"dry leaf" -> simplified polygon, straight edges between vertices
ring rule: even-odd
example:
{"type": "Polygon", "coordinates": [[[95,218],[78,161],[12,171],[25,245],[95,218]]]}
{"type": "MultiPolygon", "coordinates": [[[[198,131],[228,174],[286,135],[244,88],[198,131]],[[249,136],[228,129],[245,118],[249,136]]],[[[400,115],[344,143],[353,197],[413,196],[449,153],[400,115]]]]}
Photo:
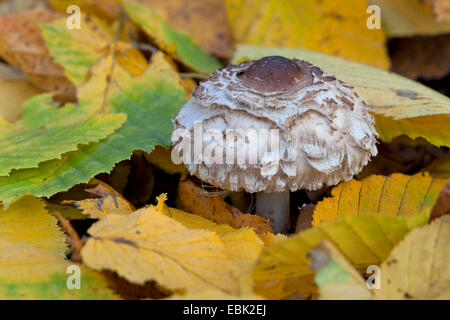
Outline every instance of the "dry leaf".
{"type": "Polygon", "coordinates": [[[232,39],[231,30],[226,13],[225,4],[223,0],[195,1],[163,0],[144,0],[140,2],[159,12],[161,16],[165,16],[172,26],[177,29],[182,30],[191,35],[204,50],[212,54],[221,58],[230,58],[232,54],[232,39]]]}
{"type": "Polygon", "coordinates": [[[437,22],[434,16],[432,7],[426,1],[420,0],[368,0],[369,4],[379,5],[382,19],[382,26],[388,37],[404,37],[418,35],[429,35],[444,34],[450,32],[450,22],[437,22]]]}
{"type": "Polygon", "coordinates": [[[61,96],[66,98],[73,99],[75,92],[75,88],[65,76],[63,68],[55,62],[46,49],[39,24],[54,21],[63,17],[61,14],[41,9],[36,9],[32,10],[2,17],[0,17],[0,56],[5,59],[8,63],[20,69],[29,77],[33,84],[45,91],[55,91],[61,96]]]}
{"type": "Polygon", "coordinates": [[[278,241],[263,250],[254,266],[252,273],[255,293],[267,297],[274,294],[266,290],[274,285],[285,286],[278,290],[276,298],[282,298],[299,291],[306,297],[314,294],[313,277],[313,272],[310,268],[310,261],[308,254],[314,246],[324,239],[326,239],[335,245],[339,250],[358,271],[365,271],[368,265],[379,264],[387,257],[394,246],[412,229],[417,226],[421,226],[427,223],[428,219],[423,215],[414,216],[409,218],[403,218],[395,216],[377,215],[361,215],[359,216],[346,216],[340,219],[324,223],[299,233],[283,241],[278,241]],[[285,285],[286,282],[290,284],[290,287],[285,285]]]}
{"type": "Polygon", "coordinates": [[[269,223],[269,220],[258,216],[240,212],[241,211],[228,204],[216,195],[210,195],[199,187],[189,180],[179,182],[178,192],[181,209],[207,218],[219,224],[226,224],[232,226],[233,228],[250,227],[254,229],[257,234],[262,234],[268,232],[273,232],[273,230],[269,223]]]}
{"type": "Polygon", "coordinates": [[[209,231],[189,229],[178,222],[166,216],[153,208],[144,208],[127,215],[119,215],[115,214],[107,215],[91,227],[88,232],[92,237],[88,239],[82,250],[83,263],[96,270],[108,269],[114,271],[131,282],[137,284],[143,284],[147,281],[153,280],[163,287],[176,292],[198,293],[207,290],[219,289],[230,294],[237,293],[239,289],[237,280],[234,276],[237,265],[228,258],[225,247],[219,237],[214,233],[209,231]]]}
{"type": "Polygon", "coordinates": [[[434,221],[432,224],[411,231],[392,251],[390,255],[381,266],[381,289],[375,290],[375,299],[433,299],[450,300],[450,265],[447,258],[450,257],[450,216],[446,215],[434,221]]]}
{"type": "Polygon", "coordinates": [[[83,214],[87,215],[91,218],[98,219],[110,214],[128,214],[136,210],[133,205],[114,189],[102,181],[95,179],[91,179],[88,184],[97,184],[95,187],[84,190],[98,197],[93,199],[91,198],[83,200],[73,201],[63,201],[63,204],[74,204],[83,214]]]}
{"type": "Polygon", "coordinates": [[[0,108],[0,117],[9,122],[15,122],[21,117],[22,111],[22,104],[29,98],[41,92],[27,80],[25,76],[20,77],[20,72],[17,72],[8,66],[4,65],[0,63],[0,101],[2,101],[0,108]]]}
{"type": "Polygon", "coordinates": [[[372,295],[368,288],[366,283],[361,275],[329,241],[323,240],[309,253],[312,263],[311,267],[315,272],[315,282],[319,287],[319,300],[366,300],[371,299],[372,295]]]}

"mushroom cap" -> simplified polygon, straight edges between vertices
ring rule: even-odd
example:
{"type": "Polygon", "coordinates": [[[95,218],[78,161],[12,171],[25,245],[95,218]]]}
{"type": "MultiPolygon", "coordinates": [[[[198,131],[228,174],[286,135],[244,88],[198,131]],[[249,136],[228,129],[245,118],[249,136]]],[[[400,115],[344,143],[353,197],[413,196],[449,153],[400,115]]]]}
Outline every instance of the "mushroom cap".
{"type": "MultiPolygon", "coordinates": [[[[190,99],[182,108],[173,121],[176,132],[190,136],[193,155],[185,164],[191,174],[217,187],[233,191],[244,190],[248,192],[281,192],[300,189],[315,190],[327,185],[332,185],[349,180],[365,166],[371,157],[377,154],[376,141],[377,133],[374,128],[374,117],[368,113],[368,107],[348,85],[325,73],[320,69],[305,61],[273,56],[254,61],[247,61],[237,65],[230,65],[212,74],[210,78],[196,87],[190,99]],[[271,130],[276,130],[279,136],[278,148],[252,140],[248,132],[257,132],[260,139],[271,130]],[[232,153],[242,151],[246,161],[226,161],[227,151],[232,153]],[[239,139],[229,145],[225,143],[230,128],[239,139]],[[201,135],[195,135],[195,121],[201,122],[201,135]],[[259,158],[256,163],[250,161],[250,155],[256,152],[259,158]],[[193,159],[201,153],[203,158],[193,159]]],[[[172,143],[177,153],[182,147],[182,139],[179,134],[173,134],[172,143]]]]}

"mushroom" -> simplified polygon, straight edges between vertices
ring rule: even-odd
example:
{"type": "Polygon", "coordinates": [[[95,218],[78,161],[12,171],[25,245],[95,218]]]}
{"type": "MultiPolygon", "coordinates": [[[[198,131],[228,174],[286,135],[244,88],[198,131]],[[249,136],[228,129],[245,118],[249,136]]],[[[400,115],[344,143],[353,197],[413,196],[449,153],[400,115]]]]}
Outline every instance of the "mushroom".
{"type": "Polygon", "coordinates": [[[217,187],[232,191],[244,190],[251,193],[257,193],[256,213],[271,220],[275,232],[286,232],[289,225],[289,193],[300,189],[315,190],[349,180],[365,166],[371,157],[377,154],[376,141],[377,133],[374,128],[374,117],[368,113],[368,107],[348,85],[327,74],[317,67],[305,61],[277,56],[269,56],[256,61],[247,61],[237,65],[230,65],[212,74],[210,78],[196,87],[190,99],[182,108],[173,121],[175,129],[172,139],[173,148],[172,157],[175,162],[183,162],[191,174],[217,187]]]}

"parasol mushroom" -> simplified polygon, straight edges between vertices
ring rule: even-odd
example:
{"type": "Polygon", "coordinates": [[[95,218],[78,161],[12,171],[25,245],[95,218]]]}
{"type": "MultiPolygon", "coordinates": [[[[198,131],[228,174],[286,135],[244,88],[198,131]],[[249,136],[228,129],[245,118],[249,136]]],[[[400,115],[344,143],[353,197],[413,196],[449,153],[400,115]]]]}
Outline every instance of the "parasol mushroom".
{"type": "Polygon", "coordinates": [[[251,193],[257,193],[256,211],[259,215],[270,219],[275,232],[285,232],[289,224],[289,192],[301,189],[314,190],[349,180],[365,166],[371,157],[377,155],[376,140],[377,134],[374,128],[374,119],[368,112],[368,107],[349,86],[307,62],[278,56],[269,56],[256,61],[247,61],[237,65],[230,65],[212,74],[210,78],[199,85],[173,121],[175,129],[172,139],[174,161],[184,162],[190,173],[217,187],[232,191],[244,190],[251,193]],[[235,157],[230,163],[231,155],[235,157]]]}

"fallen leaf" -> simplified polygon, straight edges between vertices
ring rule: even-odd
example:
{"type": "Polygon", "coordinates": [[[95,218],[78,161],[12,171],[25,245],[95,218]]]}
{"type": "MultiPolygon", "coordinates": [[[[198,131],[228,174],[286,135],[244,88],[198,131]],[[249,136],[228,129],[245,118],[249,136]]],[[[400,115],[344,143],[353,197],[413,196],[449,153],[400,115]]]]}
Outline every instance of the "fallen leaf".
{"type": "Polygon", "coordinates": [[[17,72],[8,66],[4,65],[0,63],[0,101],[2,101],[0,108],[0,117],[11,123],[17,121],[22,116],[22,104],[28,99],[42,92],[30,83],[25,76],[20,77],[20,72],[17,72]]]}
{"type": "Polygon", "coordinates": [[[276,298],[282,298],[295,292],[299,291],[306,296],[313,294],[313,272],[310,268],[311,262],[307,255],[321,240],[326,239],[335,245],[335,246],[358,271],[365,271],[366,266],[380,264],[387,257],[394,246],[414,227],[425,225],[428,220],[426,216],[422,215],[406,218],[394,216],[378,215],[362,215],[358,216],[347,216],[337,220],[327,222],[301,232],[283,241],[278,241],[263,250],[254,266],[252,274],[254,283],[255,293],[266,297],[267,286],[272,283],[295,282],[296,286],[291,286],[288,291],[281,291],[276,298]]]}
{"type": "Polygon", "coordinates": [[[170,142],[170,137],[173,127],[170,120],[185,102],[184,91],[179,82],[179,78],[170,65],[166,62],[162,53],[158,53],[153,56],[151,64],[142,75],[132,78],[120,65],[116,65],[110,78],[113,82],[109,89],[105,109],[115,113],[123,113],[127,115],[127,120],[118,130],[101,142],[78,146],[79,150],[63,154],[61,160],[53,160],[40,163],[38,168],[18,170],[13,172],[7,177],[0,177],[0,198],[4,204],[9,203],[17,197],[24,193],[30,193],[37,196],[50,196],[58,192],[66,190],[78,183],[86,183],[92,177],[101,172],[108,172],[120,161],[129,158],[134,150],[152,151],[155,145],[169,146],[170,142]]]}
{"type": "Polygon", "coordinates": [[[115,0],[52,0],[48,0],[53,9],[62,13],[66,13],[67,9],[70,5],[76,5],[80,7],[80,11],[86,14],[95,15],[108,20],[114,20],[118,18],[121,8],[121,6],[119,2],[115,0]]]}
{"type": "Polygon", "coordinates": [[[46,0],[19,0],[21,1],[13,0],[1,0],[0,3],[0,15],[5,15],[9,14],[22,12],[25,11],[39,8],[42,9],[49,9],[49,6],[46,0]]]}
{"type": "Polygon", "coordinates": [[[183,32],[178,31],[162,18],[158,15],[156,11],[139,3],[134,0],[127,0],[124,4],[126,10],[129,16],[139,25],[140,25],[147,35],[153,39],[159,47],[177,60],[183,63],[188,67],[194,70],[202,72],[212,72],[221,67],[220,63],[214,58],[201,49],[189,35],[183,32]]]}
{"type": "Polygon", "coordinates": [[[385,32],[388,37],[405,37],[417,35],[433,35],[449,33],[450,31],[450,22],[439,22],[435,20],[432,7],[426,1],[418,0],[408,0],[407,3],[403,0],[368,0],[368,3],[380,6],[382,22],[382,26],[385,32]]]}
{"type": "Polygon", "coordinates": [[[354,216],[372,214],[409,217],[423,215],[429,217],[433,206],[439,194],[446,182],[446,179],[437,179],[431,178],[427,173],[419,173],[412,176],[400,174],[394,174],[388,177],[384,176],[373,175],[360,181],[352,180],[348,182],[344,182],[333,188],[331,193],[332,197],[320,201],[315,207],[312,224],[317,225],[343,217],[348,216],[354,216]]]}
{"type": "Polygon", "coordinates": [[[22,70],[30,79],[34,85],[45,91],[57,92],[60,96],[72,99],[75,94],[75,88],[65,76],[63,68],[55,62],[46,49],[44,40],[42,37],[39,24],[56,20],[65,17],[58,13],[38,8],[36,9],[0,17],[0,56],[5,59],[8,63],[22,70]]]}
{"type": "Polygon", "coordinates": [[[450,178],[450,150],[447,154],[442,157],[437,159],[434,161],[428,166],[423,169],[423,171],[428,172],[429,172],[431,176],[438,178],[450,178]]]}
{"type": "Polygon", "coordinates": [[[269,220],[255,215],[244,213],[223,201],[218,195],[212,196],[205,192],[199,187],[195,185],[192,181],[187,180],[179,183],[178,191],[181,209],[207,218],[219,224],[227,224],[234,228],[247,227],[253,228],[257,234],[262,234],[268,232],[273,232],[273,230],[269,223],[269,220]]]}
{"type": "Polygon", "coordinates": [[[57,257],[65,257],[64,253],[68,247],[65,242],[66,236],[57,224],[58,220],[45,210],[45,201],[31,196],[23,196],[12,204],[8,209],[0,211],[0,241],[11,243],[20,243],[30,245],[47,250],[51,254],[57,257]]]}
{"type": "Polygon", "coordinates": [[[269,48],[246,46],[240,45],[234,55],[233,62],[237,63],[243,59],[257,59],[270,55],[279,55],[291,58],[303,59],[321,68],[326,72],[335,76],[340,80],[354,87],[354,91],[369,105],[376,118],[376,128],[381,140],[388,142],[399,135],[404,134],[412,138],[423,137],[431,143],[438,146],[450,146],[450,128],[447,124],[450,120],[450,99],[421,84],[389,72],[316,52],[301,49],[269,48]]]}
{"type": "Polygon", "coordinates": [[[450,22],[450,3],[446,0],[427,0],[433,7],[433,11],[435,15],[438,22],[450,22]]]}
{"type": "Polygon", "coordinates": [[[374,299],[393,299],[397,300],[420,299],[426,300],[433,299],[446,300],[450,299],[450,266],[447,259],[450,255],[450,248],[448,244],[450,237],[450,216],[446,215],[426,226],[412,230],[392,251],[388,258],[381,264],[381,289],[375,290],[374,299]]]}
{"type": "Polygon", "coordinates": [[[171,153],[171,149],[167,150],[161,146],[156,146],[154,150],[149,154],[144,154],[150,163],[170,174],[180,174],[180,180],[185,180],[188,174],[187,170],[185,166],[181,164],[177,165],[172,162],[171,153]]]}
{"type": "Polygon", "coordinates": [[[372,298],[372,295],[368,288],[366,283],[361,275],[329,241],[324,240],[317,245],[313,249],[309,254],[312,261],[311,267],[315,272],[315,278],[314,282],[319,286],[319,300],[367,300],[372,298]]]}
{"type": "Polygon", "coordinates": [[[149,280],[153,280],[163,287],[176,292],[198,293],[207,290],[219,289],[230,294],[238,292],[238,284],[234,276],[236,265],[228,258],[223,243],[215,233],[209,231],[190,229],[152,208],[144,208],[127,215],[119,215],[115,214],[107,215],[91,227],[88,232],[92,237],[88,239],[82,250],[83,263],[96,270],[108,269],[115,271],[129,281],[136,284],[143,284],[149,280]]]}
{"type": "Polygon", "coordinates": [[[107,137],[122,125],[126,118],[124,114],[107,114],[102,111],[104,103],[104,95],[108,87],[108,78],[111,66],[107,60],[98,66],[89,82],[78,88],[79,104],[70,103],[61,108],[52,98],[50,94],[43,94],[33,97],[23,105],[23,119],[11,125],[0,125],[0,175],[7,175],[13,169],[20,169],[37,167],[39,163],[48,160],[61,158],[62,154],[69,151],[77,150],[79,144],[86,144],[90,142],[95,142],[107,137]]]}
{"type": "Polygon", "coordinates": [[[392,66],[391,71],[402,75],[412,79],[417,79],[419,78],[427,80],[439,79],[443,78],[450,73],[450,59],[447,58],[450,56],[450,34],[431,37],[413,37],[396,39],[391,41],[390,48],[390,54],[392,62],[392,66]]]}
{"type": "Polygon", "coordinates": [[[118,298],[110,289],[105,279],[98,273],[60,257],[52,254],[47,250],[24,243],[13,243],[0,240],[0,254],[2,258],[0,262],[0,299],[5,300],[22,300],[26,299],[33,300],[96,300],[107,299],[109,300],[118,298]],[[76,272],[78,267],[80,271],[80,290],[68,288],[68,277],[76,272]]]}
{"type": "Polygon", "coordinates": [[[183,30],[192,36],[193,39],[206,51],[221,58],[230,58],[233,50],[231,30],[226,13],[225,1],[221,0],[197,1],[188,1],[184,2],[177,0],[143,0],[142,4],[160,13],[160,16],[166,17],[172,27],[179,30],[183,30]]]}
{"type": "Polygon", "coordinates": [[[102,181],[95,179],[91,179],[89,184],[98,184],[94,187],[86,190],[86,192],[91,193],[99,198],[91,198],[75,201],[63,201],[64,204],[74,204],[78,209],[82,210],[83,214],[87,215],[91,218],[98,219],[110,214],[128,214],[136,210],[133,205],[114,189],[102,181]]]}
{"type": "Polygon", "coordinates": [[[115,31],[104,21],[94,16],[82,15],[83,19],[81,22],[83,26],[81,29],[68,29],[66,26],[66,19],[57,20],[51,23],[42,24],[41,27],[45,43],[50,53],[57,63],[64,67],[65,74],[74,84],[79,85],[88,79],[90,70],[94,64],[107,54],[111,54],[115,50],[115,60],[132,75],[139,75],[147,68],[148,64],[144,56],[135,48],[130,44],[115,38],[115,31]]]}
{"type": "Polygon", "coordinates": [[[370,15],[366,15],[367,3],[363,0],[353,1],[351,7],[346,0],[314,0],[309,1],[295,0],[283,1],[265,0],[261,1],[247,0],[242,1],[236,0],[227,0],[229,15],[233,29],[233,34],[238,43],[265,46],[299,47],[335,55],[355,61],[375,66],[384,69],[388,69],[390,64],[386,49],[384,46],[385,38],[382,30],[368,29],[366,21],[370,15]]]}
{"type": "Polygon", "coordinates": [[[450,214],[450,180],[447,180],[447,182],[440,192],[431,212],[430,220],[433,220],[441,216],[445,215],[450,214]]]}

